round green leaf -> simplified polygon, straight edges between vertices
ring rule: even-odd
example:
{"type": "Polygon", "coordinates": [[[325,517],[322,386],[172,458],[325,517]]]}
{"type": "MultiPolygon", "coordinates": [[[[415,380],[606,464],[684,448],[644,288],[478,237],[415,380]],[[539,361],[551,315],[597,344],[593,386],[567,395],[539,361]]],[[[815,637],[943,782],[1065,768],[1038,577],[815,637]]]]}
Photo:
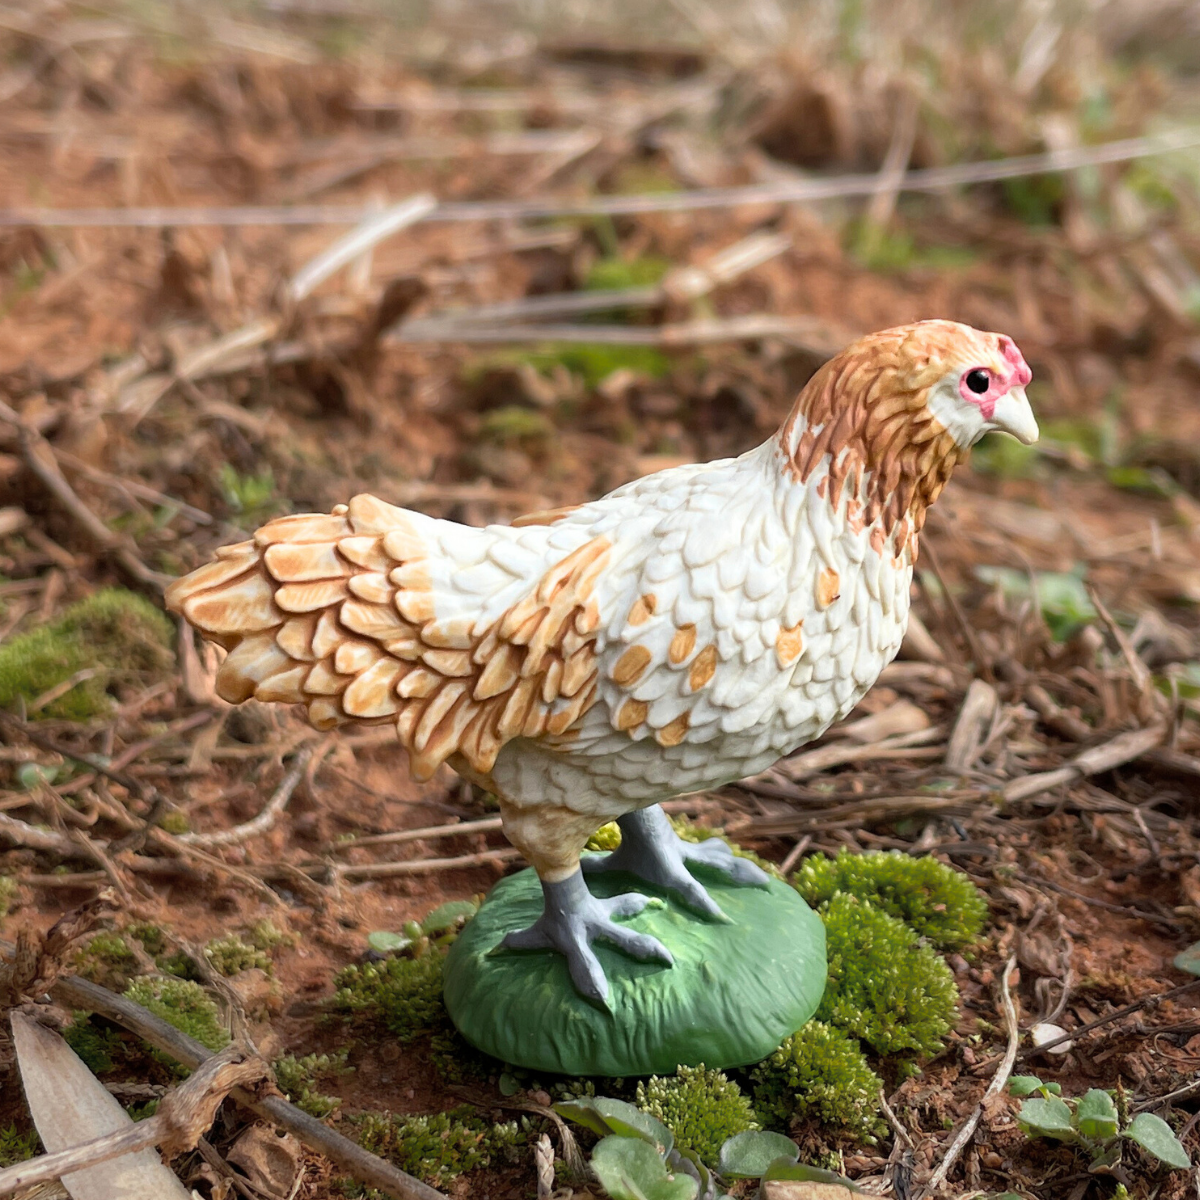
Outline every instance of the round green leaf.
{"type": "Polygon", "coordinates": [[[1018,1123],[1028,1128],[1031,1134],[1066,1140],[1074,1136],[1075,1132],[1072,1126],[1072,1112],[1065,1102],[1056,1097],[1036,1097],[1024,1101],[1017,1116],[1018,1123]]]}
{"type": "Polygon", "coordinates": [[[1009,1090],[1011,1095],[1018,1098],[1028,1096],[1042,1088],[1044,1083],[1037,1077],[1030,1075],[1013,1075],[1009,1081],[1009,1090]]]}
{"type": "Polygon", "coordinates": [[[412,939],[402,934],[390,931],[373,931],[367,936],[368,947],[380,953],[389,953],[400,952],[412,945],[412,939]]]}
{"type": "Polygon", "coordinates": [[[1166,1122],[1154,1114],[1142,1113],[1136,1116],[1123,1135],[1134,1141],[1150,1154],[1169,1166],[1181,1169],[1189,1168],[1191,1164],[1188,1154],[1166,1122]]]}
{"type": "Polygon", "coordinates": [[[810,1182],[841,1186],[850,1192],[862,1194],[862,1190],[847,1178],[831,1171],[799,1163],[782,1156],[771,1163],[762,1177],[764,1181],[785,1180],[789,1181],[810,1182]]]}
{"type": "Polygon", "coordinates": [[[583,1125],[601,1137],[613,1136],[641,1140],[656,1148],[663,1157],[673,1148],[674,1139],[669,1129],[654,1117],[631,1104],[608,1097],[581,1097],[554,1105],[559,1115],[583,1125]]]}
{"type": "Polygon", "coordinates": [[[603,1186],[613,1200],[695,1200],[698,1190],[697,1180],[683,1173],[673,1176],[669,1174],[662,1158],[650,1144],[635,1137],[608,1136],[602,1139],[593,1150],[591,1165],[603,1186]]]}
{"type": "Polygon", "coordinates": [[[468,919],[474,915],[479,907],[474,900],[460,900],[446,902],[437,908],[424,919],[420,927],[422,934],[431,935],[452,927],[459,919],[468,919]]]}
{"type": "Polygon", "coordinates": [[[1116,1108],[1110,1095],[1105,1091],[1098,1089],[1090,1089],[1079,1101],[1076,1113],[1076,1122],[1079,1132],[1085,1137],[1102,1140],[1114,1137],[1118,1129],[1118,1120],[1116,1108]]]}
{"type": "Polygon", "coordinates": [[[725,1141],[720,1150],[718,1166],[718,1172],[723,1175],[736,1178],[760,1178],[780,1157],[794,1163],[799,1158],[799,1149],[795,1142],[781,1134],[768,1131],[748,1131],[733,1136],[725,1141]]]}

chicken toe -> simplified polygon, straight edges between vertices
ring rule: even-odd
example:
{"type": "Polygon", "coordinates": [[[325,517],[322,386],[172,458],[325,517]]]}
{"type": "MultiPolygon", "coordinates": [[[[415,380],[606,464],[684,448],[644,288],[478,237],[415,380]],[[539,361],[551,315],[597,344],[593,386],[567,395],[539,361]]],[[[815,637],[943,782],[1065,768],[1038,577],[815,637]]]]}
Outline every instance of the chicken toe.
{"type": "Polygon", "coordinates": [[[634,892],[605,899],[594,897],[587,888],[579,871],[560,882],[542,881],[545,903],[543,914],[532,926],[506,935],[501,948],[513,950],[554,949],[565,956],[572,981],[579,992],[589,1000],[607,1007],[608,983],[602,967],[591,946],[594,941],[605,941],[634,959],[673,965],[672,955],[657,939],[616,924],[614,918],[632,916],[655,901],[634,892]]]}
{"type": "Polygon", "coordinates": [[[585,857],[580,864],[589,873],[624,871],[657,887],[675,893],[688,908],[716,920],[729,920],[688,868],[689,864],[699,864],[718,872],[735,885],[765,887],[769,882],[769,876],[749,860],[735,856],[725,842],[716,837],[700,843],[691,843],[677,836],[660,806],[653,805],[618,818],[622,834],[621,846],[610,854],[585,857]]]}

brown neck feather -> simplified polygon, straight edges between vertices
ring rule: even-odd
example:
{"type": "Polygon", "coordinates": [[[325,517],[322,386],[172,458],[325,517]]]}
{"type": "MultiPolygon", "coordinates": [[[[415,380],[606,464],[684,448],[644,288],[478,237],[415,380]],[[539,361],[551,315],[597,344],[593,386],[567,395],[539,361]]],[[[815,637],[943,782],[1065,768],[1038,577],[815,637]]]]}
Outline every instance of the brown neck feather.
{"type": "Polygon", "coordinates": [[[803,389],[778,436],[789,474],[800,483],[806,481],[828,453],[831,459],[827,498],[836,508],[843,488],[849,482],[851,501],[863,496],[861,518],[868,527],[881,517],[885,537],[908,519],[897,540],[896,553],[909,531],[920,531],[928,507],[939,497],[963,451],[926,406],[926,392],[931,380],[901,369],[888,354],[842,354],[826,363],[803,389]],[[806,426],[792,451],[793,433],[798,417],[805,417],[806,426]]]}

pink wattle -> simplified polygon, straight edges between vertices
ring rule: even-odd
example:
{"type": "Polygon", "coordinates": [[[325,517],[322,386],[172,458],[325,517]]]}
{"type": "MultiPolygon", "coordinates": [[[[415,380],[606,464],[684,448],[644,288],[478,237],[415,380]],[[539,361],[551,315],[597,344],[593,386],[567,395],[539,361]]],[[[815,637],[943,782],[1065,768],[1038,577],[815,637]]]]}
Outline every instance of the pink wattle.
{"type": "Polygon", "coordinates": [[[975,394],[966,385],[967,372],[960,378],[959,391],[963,399],[978,406],[985,420],[992,420],[997,402],[1014,387],[1024,387],[1032,380],[1032,373],[1019,350],[1010,338],[1000,335],[999,348],[1010,369],[1004,377],[993,371],[988,371],[989,387],[984,394],[975,394]]]}

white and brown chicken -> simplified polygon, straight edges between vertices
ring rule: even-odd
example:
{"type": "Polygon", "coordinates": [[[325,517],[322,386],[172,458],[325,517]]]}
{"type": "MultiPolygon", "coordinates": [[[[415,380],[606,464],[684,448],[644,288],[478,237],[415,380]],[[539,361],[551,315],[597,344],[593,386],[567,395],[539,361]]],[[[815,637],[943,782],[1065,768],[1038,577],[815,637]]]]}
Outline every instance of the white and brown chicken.
{"type": "Polygon", "coordinates": [[[587,855],[583,867],[629,871],[714,919],[722,913],[688,867],[704,863],[737,884],[763,884],[765,875],[718,839],[692,845],[675,836],[658,802],[757,773],[817,736],[856,705],[900,647],[907,620],[911,579],[925,513],[968,448],[990,429],[1033,443],[1039,431],[1024,391],[1031,372],[1011,339],[939,319],[871,334],[850,345],[813,375],[776,436],[737,458],[677,467],[635,481],[592,503],[523,517],[509,526],[467,527],[396,507],[364,493],[324,514],[278,518],[169,587],[167,604],[228,652],[216,679],[222,698],[302,704],[318,729],[349,723],[393,724],[417,779],[427,779],[444,763],[498,796],[504,831],[542,879],[546,908],[536,923],[505,940],[512,948],[551,948],[564,954],[577,989],[603,1003],[608,983],[590,944],[599,938],[640,960],[672,961],[661,942],[615,922],[648,903],[638,892],[599,899],[584,884],[580,852],[599,826],[617,819],[623,843],[611,856],[587,855]]]}

